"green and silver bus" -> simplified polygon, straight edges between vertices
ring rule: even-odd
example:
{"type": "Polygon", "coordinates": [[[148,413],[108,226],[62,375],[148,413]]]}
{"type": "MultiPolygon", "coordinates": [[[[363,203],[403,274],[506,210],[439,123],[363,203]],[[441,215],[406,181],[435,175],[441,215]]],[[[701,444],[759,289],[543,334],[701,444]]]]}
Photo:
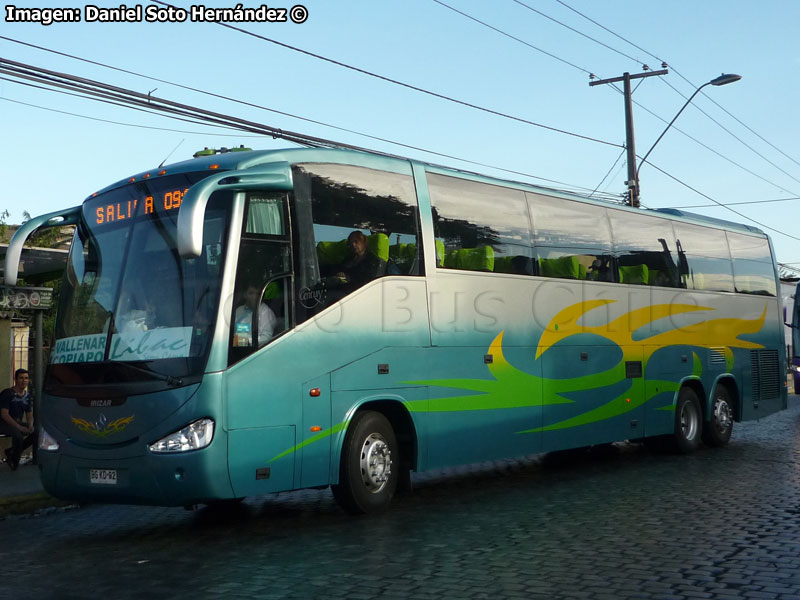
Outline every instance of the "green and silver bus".
{"type": "Polygon", "coordinates": [[[133,176],[89,196],[81,206],[32,219],[15,234],[6,257],[6,284],[15,284],[22,243],[36,228],[71,223],[77,227],[61,289],[55,336],[41,400],[39,461],[45,489],[58,498],[92,502],[195,505],[301,488],[331,486],[336,499],[351,513],[383,509],[414,471],[631,440],[652,440],[689,453],[702,442],[716,446],[729,442],[734,422],[760,418],[786,407],[786,354],[775,258],[769,238],[758,229],[672,210],[643,210],[390,156],[338,149],[290,149],[215,153],[133,176]]]}

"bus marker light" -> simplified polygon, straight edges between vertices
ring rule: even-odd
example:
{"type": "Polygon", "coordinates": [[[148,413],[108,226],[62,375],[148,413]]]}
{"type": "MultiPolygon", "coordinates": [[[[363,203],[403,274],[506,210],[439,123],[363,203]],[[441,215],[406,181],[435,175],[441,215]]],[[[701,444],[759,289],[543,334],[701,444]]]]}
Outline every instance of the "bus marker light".
{"type": "Polygon", "coordinates": [[[311,432],[318,432],[322,431],[322,427],[318,426],[311,426],[310,429],[311,432]]]}
{"type": "Polygon", "coordinates": [[[626,398],[626,403],[631,403],[631,399],[630,398],[626,398]]]}
{"type": "Polygon", "coordinates": [[[322,394],[320,388],[311,388],[308,394],[312,397],[318,397],[322,394]]]}
{"type": "Polygon", "coordinates": [[[131,183],[135,182],[135,177],[132,177],[128,179],[129,183],[131,183]]]}
{"type": "Polygon", "coordinates": [[[148,173],[144,175],[144,179],[148,179],[152,176],[148,173]]]}
{"type": "Polygon", "coordinates": [[[167,173],[166,169],[162,169],[158,174],[160,176],[165,175],[167,173]]]}
{"type": "Polygon", "coordinates": [[[219,169],[219,165],[217,164],[212,164],[211,166],[210,164],[208,168],[213,170],[218,169],[219,169]]]}

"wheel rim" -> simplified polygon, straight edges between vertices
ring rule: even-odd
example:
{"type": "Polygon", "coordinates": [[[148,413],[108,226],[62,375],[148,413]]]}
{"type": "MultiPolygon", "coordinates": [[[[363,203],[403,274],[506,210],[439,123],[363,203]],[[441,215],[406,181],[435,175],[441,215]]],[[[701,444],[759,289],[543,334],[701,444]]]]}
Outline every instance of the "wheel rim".
{"type": "Polygon", "coordinates": [[[391,475],[391,451],[388,445],[381,435],[373,433],[366,438],[362,447],[360,462],[360,469],[362,480],[366,489],[372,493],[378,493],[386,486],[391,475]]]}
{"type": "Polygon", "coordinates": [[[682,408],[680,418],[681,431],[684,439],[690,440],[694,440],[697,434],[699,421],[696,407],[687,401],[682,408]]]}
{"type": "Polygon", "coordinates": [[[732,423],[732,413],[731,408],[727,401],[720,398],[715,403],[713,414],[714,422],[717,429],[720,433],[725,433],[732,423]]]}

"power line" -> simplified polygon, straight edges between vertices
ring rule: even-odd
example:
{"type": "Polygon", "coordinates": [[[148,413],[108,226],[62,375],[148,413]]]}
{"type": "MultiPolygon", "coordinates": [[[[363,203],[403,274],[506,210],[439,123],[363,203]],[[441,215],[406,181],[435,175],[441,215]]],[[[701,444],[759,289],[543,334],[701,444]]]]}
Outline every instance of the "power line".
{"type": "MultiPolygon", "coordinates": [[[[208,136],[212,136],[231,137],[231,134],[180,130],[176,129],[150,126],[139,124],[121,122],[112,120],[99,118],[42,106],[2,97],[0,97],[0,100],[50,112],[62,114],[84,119],[128,127],[188,134],[208,136]]],[[[257,135],[241,134],[237,132],[237,137],[268,137],[263,135],[257,135]]],[[[7,81],[13,81],[6,78],[0,78],[7,81]]]]}
{"type": "Polygon", "coordinates": [[[513,1],[529,10],[570,30],[577,34],[590,40],[618,54],[635,62],[642,63],[639,60],[592,37],[558,20],[538,10],[519,0],[513,0],[513,1]]]}
{"type": "MultiPolygon", "coordinates": [[[[57,72],[0,58],[0,72],[5,74],[50,86],[76,91],[104,102],[122,103],[127,107],[142,108],[165,112],[172,118],[179,116],[203,120],[218,125],[227,126],[257,133],[264,133],[302,145],[338,147],[367,152],[374,152],[367,149],[284,130],[188,105],[141,93],[89,79],[57,72]]],[[[737,211],[715,200],[651,163],[651,166],[687,188],[745,219],[767,229],[799,241],[799,238],[768,226],[737,211]]],[[[394,155],[379,153],[384,155],[404,159],[394,155]]]]}
{"type": "MultiPolygon", "coordinates": [[[[583,72],[590,73],[587,69],[574,64],[530,44],[462,11],[456,9],[439,0],[432,0],[437,3],[500,34],[510,38],[583,72]]],[[[749,174],[787,193],[795,193],[757,173],[709,146],[692,136],[677,127],[673,128],[702,147],[749,174]]],[[[636,59],[611,47],[544,13],[518,0],[513,1],[537,14],[558,24],[594,42],[637,62],[636,59]]],[[[799,183],[800,181],[759,153],[705,112],[697,107],[707,117],[724,130],[771,165],[799,183]]],[[[640,103],[634,100],[635,104],[650,114],[663,122],[668,123],[665,119],[640,103]]],[[[674,91],[685,98],[687,98],[673,86],[666,82],[674,91]]],[[[617,86],[612,84],[613,88],[622,95],[623,92],[617,86]]],[[[637,84],[636,89],[642,84],[641,79],[637,84]]],[[[594,77],[593,73],[589,74],[594,77]]]]}
{"type": "Polygon", "coordinates": [[[685,187],[709,200],[715,204],[732,212],[740,217],[752,222],[766,229],[795,240],[800,241],[800,238],[771,227],[741,213],[720,202],[691,186],[652,163],[648,163],[654,168],[663,174],[685,187]]]}
{"type": "Polygon", "coordinates": [[[619,162],[621,158],[625,155],[626,150],[624,148],[606,174],[602,179],[597,185],[590,195],[590,197],[599,189],[615,168],[619,162]]]}
{"type": "Polygon", "coordinates": [[[264,133],[303,145],[318,146],[338,145],[352,149],[366,151],[362,148],[345,144],[337,144],[329,140],[280,129],[163,99],[89,79],[61,73],[6,59],[0,57],[0,73],[50,86],[81,93],[106,101],[111,100],[143,108],[196,119],[200,118],[208,122],[225,126],[230,126],[255,133],[264,133]]]}
{"type": "MultiPolygon", "coordinates": [[[[562,0],[555,0],[561,5],[626,43],[664,64],[668,64],[664,60],[626,38],[622,36],[576,9],[566,3],[562,0]]],[[[742,126],[769,146],[800,167],[800,163],[747,125],[710,96],[703,91],[699,93],[711,102],[742,126]]],[[[687,78],[674,66],[670,65],[671,70],[692,87],[697,88],[698,86],[687,78]]],[[[701,110],[706,117],[711,117],[701,110]]],[[[713,121],[719,125],[714,119],[710,119],[713,121]]],[[[695,106],[699,111],[699,107],[695,106]]]]}
{"type": "MultiPolygon", "coordinates": [[[[789,160],[799,166],[800,166],[800,162],[786,153],[750,127],[730,112],[710,96],[709,96],[704,92],[700,93],[707,98],[720,109],[742,126],[765,143],[789,160]]],[[[683,77],[676,69],[675,71],[677,75],[683,77]]]]}
{"type": "Polygon", "coordinates": [[[561,0],[555,0],[560,4],[601,28],[602,29],[634,47],[646,54],[659,61],[665,63],[661,59],[644,49],[623,37],[577,10],[573,8],[561,0]]]}
{"type": "Polygon", "coordinates": [[[543,49],[533,45],[519,38],[497,28],[479,19],[457,9],[439,0],[432,0],[436,3],[452,11],[493,30],[498,33],[525,45],[547,56],[585,73],[588,75],[593,75],[590,71],[581,67],[543,49]]]}
{"type": "MultiPolygon", "coordinates": [[[[800,200],[800,197],[793,197],[789,198],[785,198],[764,200],[759,200],[739,202],[735,202],[723,203],[727,206],[752,205],[792,201],[800,200]]],[[[701,208],[718,207],[718,204],[704,204],[700,205],[691,205],[676,207],[671,207],[674,208],[680,209],[689,208],[701,208]]]]}
{"type": "MultiPolygon", "coordinates": [[[[758,151],[715,119],[700,107],[696,105],[692,106],[700,112],[732,137],[766,162],[794,181],[800,184],[800,179],[798,179],[792,175],[758,151]]],[[[670,83],[665,80],[661,80],[682,97],[687,100],[687,97],[670,83]]]]}
{"type": "MultiPolygon", "coordinates": [[[[285,48],[374,78],[441,99],[487,113],[558,133],[593,142],[616,147],[622,147],[621,145],[536,122],[484,107],[435,92],[394,79],[311,52],[226,23],[218,21],[213,21],[215,24],[241,33],[285,48]]],[[[178,8],[173,5],[161,0],[152,1],[167,7],[178,8]]]]}
{"type": "MultiPolygon", "coordinates": [[[[12,82],[120,106],[154,114],[154,110],[168,113],[168,117],[197,123],[199,118],[201,124],[213,123],[216,127],[226,127],[284,139],[303,145],[338,147],[387,155],[405,159],[399,156],[325,139],[289,131],[197,108],[88,79],[48,70],[0,58],[0,72],[72,91],[61,89],[50,90],[42,86],[0,77],[12,82]],[[148,110],[142,107],[155,109],[148,110]]],[[[524,172],[504,168],[426,149],[386,140],[388,142],[458,161],[568,187],[577,190],[589,191],[588,189],[524,172]]]]}
{"type": "Polygon", "coordinates": [[[480,167],[494,169],[498,171],[531,178],[537,180],[570,188],[589,192],[589,188],[582,187],[520,171],[512,170],[493,165],[439,152],[350,129],[253,103],[193,87],[169,81],[152,76],[110,65],[19,40],[0,35],[1,39],[75,60],[153,81],[173,86],[182,89],[273,113],[341,131],[382,142],[444,158],[455,160],[480,167]]]}
{"type": "Polygon", "coordinates": [[[371,135],[361,132],[327,123],[269,107],[241,100],[227,96],[158,78],[85,58],[0,35],[1,39],[86,63],[157,82],[167,84],[182,89],[251,107],[322,126],[384,142],[415,149],[413,146],[407,146],[401,143],[371,135]]]}
{"type": "MultiPolygon", "coordinates": [[[[702,147],[745,172],[784,192],[792,194],[796,193],[769,179],[755,172],[711,147],[678,127],[674,125],[670,128],[678,132],[702,147]]],[[[633,100],[634,104],[654,117],[665,123],[668,121],[637,101],[633,100]]]]}
{"type": "MultiPolygon", "coordinates": [[[[149,114],[159,115],[159,113],[139,107],[130,106],[120,102],[108,99],[96,98],[80,93],[75,93],[60,89],[52,89],[44,85],[38,85],[33,83],[22,81],[17,81],[13,79],[5,77],[0,77],[0,80],[7,81],[11,83],[45,91],[52,92],[75,97],[80,99],[89,100],[105,103],[113,106],[117,106],[126,108],[149,114]]],[[[183,118],[173,115],[169,118],[194,124],[204,125],[205,123],[196,119],[188,118],[183,118]]],[[[0,57],[0,61],[4,60],[0,57]]]]}

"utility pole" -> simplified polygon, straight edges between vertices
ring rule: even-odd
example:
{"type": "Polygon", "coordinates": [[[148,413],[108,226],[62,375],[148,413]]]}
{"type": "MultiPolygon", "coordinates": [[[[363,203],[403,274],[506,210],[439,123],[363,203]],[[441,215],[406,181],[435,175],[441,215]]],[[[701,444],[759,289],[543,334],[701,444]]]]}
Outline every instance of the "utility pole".
{"type": "Polygon", "coordinates": [[[637,172],[632,105],[631,80],[668,74],[667,68],[657,71],[647,71],[632,75],[626,71],[621,77],[592,81],[588,84],[592,86],[623,81],[623,88],[625,107],[626,143],[627,155],[628,178],[626,182],[628,189],[627,203],[633,207],[639,207],[639,184],[637,172]]]}

